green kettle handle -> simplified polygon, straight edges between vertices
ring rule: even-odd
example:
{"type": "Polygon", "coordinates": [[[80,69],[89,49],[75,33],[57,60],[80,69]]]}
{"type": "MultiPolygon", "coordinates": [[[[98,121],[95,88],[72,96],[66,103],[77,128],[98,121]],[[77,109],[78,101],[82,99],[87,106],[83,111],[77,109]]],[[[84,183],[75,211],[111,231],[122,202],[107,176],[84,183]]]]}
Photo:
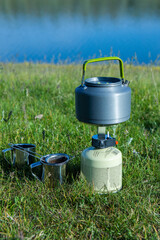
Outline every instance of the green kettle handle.
{"type": "Polygon", "coordinates": [[[124,74],[123,61],[118,57],[102,57],[104,58],[100,58],[92,59],[88,60],[83,63],[83,72],[81,85],[83,86],[84,82],[85,73],[87,64],[90,63],[104,61],[117,60],[119,61],[120,71],[120,75],[123,82],[124,78],[124,74]]]}

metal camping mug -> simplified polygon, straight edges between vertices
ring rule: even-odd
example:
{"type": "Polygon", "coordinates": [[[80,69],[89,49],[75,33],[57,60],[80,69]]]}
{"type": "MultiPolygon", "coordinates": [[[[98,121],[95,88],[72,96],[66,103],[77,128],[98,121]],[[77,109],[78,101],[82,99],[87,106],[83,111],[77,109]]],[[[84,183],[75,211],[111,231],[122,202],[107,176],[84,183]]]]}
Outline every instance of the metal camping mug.
{"type": "Polygon", "coordinates": [[[58,185],[63,183],[66,176],[66,165],[71,158],[69,155],[61,153],[58,153],[54,154],[49,154],[40,158],[40,161],[32,164],[30,166],[31,170],[36,167],[41,166],[42,166],[42,174],[41,179],[35,174],[32,171],[32,175],[39,180],[46,183],[48,187],[54,187],[58,185]]]}
{"type": "Polygon", "coordinates": [[[26,165],[26,164],[30,165],[30,164],[35,162],[35,156],[34,156],[36,149],[36,145],[32,144],[26,144],[20,143],[22,144],[12,144],[10,148],[2,150],[2,151],[4,155],[4,159],[9,163],[15,165],[15,164],[22,165],[26,165]],[[11,151],[11,162],[7,160],[7,159],[5,155],[7,151],[11,151]]]}

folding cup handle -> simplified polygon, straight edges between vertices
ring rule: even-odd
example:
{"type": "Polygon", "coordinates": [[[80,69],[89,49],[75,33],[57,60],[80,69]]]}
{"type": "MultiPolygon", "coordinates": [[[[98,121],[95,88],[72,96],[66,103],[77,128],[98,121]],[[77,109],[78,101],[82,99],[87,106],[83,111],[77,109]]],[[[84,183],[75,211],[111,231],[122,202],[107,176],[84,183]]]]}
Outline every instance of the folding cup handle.
{"type": "Polygon", "coordinates": [[[2,152],[4,155],[4,159],[10,164],[12,163],[10,162],[6,159],[5,153],[13,149],[11,148],[6,149],[2,150],[2,152]]]}
{"type": "Polygon", "coordinates": [[[32,172],[33,167],[34,168],[42,165],[43,164],[39,161],[40,162],[36,162],[30,165],[32,175],[37,179],[40,181],[42,180],[37,176],[37,175],[32,172]]]}

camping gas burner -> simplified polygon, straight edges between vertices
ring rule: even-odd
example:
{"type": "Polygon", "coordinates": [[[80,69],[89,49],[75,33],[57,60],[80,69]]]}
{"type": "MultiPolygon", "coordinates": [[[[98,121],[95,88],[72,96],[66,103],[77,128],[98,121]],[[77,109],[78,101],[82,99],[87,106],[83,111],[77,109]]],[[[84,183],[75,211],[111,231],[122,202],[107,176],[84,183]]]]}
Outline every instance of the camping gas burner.
{"type": "Polygon", "coordinates": [[[84,150],[81,154],[81,176],[83,177],[93,186],[94,190],[100,193],[115,192],[119,191],[122,187],[122,152],[116,148],[118,141],[110,136],[108,131],[107,135],[105,125],[115,125],[126,121],[130,118],[131,104],[131,90],[129,87],[129,82],[124,80],[123,63],[121,59],[117,57],[104,58],[92,59],[84,62],[83,67],[82,83],[75,91],[76,113],[77,119],[85,123],[94,124],[98,126],[98,134],[92,137],[92,146],[84,150]],[[107,60],[118,60],[120,67],[120,78],[110,77],[95,77],[84,79],[87,64],[107,60]]]}

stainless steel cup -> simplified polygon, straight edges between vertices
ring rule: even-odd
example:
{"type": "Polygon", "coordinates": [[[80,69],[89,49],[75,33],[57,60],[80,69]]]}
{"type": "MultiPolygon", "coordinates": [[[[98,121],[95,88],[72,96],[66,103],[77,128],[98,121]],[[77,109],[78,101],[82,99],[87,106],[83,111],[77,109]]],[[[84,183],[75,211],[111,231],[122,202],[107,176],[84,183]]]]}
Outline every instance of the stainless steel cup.
{"type": "Polygon", "coordinates": [[[32,144],[26,144],[20,143],[22,144],[12,144],[10,148],[2,150],[2,151],[4,155],[4,159],[9,163],[15,165],[15,164],[22,165],[26,165],[26,164],[30,165],[30,164],[35,162],[35,157],[36,145],[32,144]],[[7,160],[5,153],[9,151],[11,151],[11,161],[7,160]]]}
{"type": "Polygon", "coordinates": [[[32,170],[32,175],[38,179],[39,180],[43,182],[49,187],[54,187],[58,185],[63,183],[65,178],[66,178],[66,165],[71,158],[69,155],[61,153],[56,153],[58,154],[49,154],[45,156],[41,157],[40,161],[32,164],[30,165],[31,169],[31,170],[36,167],[41,166],[42,166],[43,170],[42,171],[42,175],[40,179],[32,170]]]}

